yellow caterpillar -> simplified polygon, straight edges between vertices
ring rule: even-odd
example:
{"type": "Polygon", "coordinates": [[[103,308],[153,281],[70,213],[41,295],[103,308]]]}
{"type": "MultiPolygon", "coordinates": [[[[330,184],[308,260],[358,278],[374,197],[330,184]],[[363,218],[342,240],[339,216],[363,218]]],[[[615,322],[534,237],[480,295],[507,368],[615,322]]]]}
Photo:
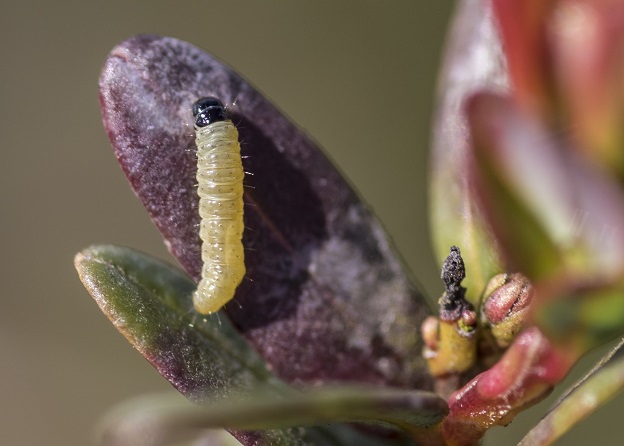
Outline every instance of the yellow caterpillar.
{"type": "Polygon", "coordinates": [[[233,298],[235,291],[245,274],[244,254],[242,236],[244,227],[243,218],[243,171],[237,129],[228,117],[222,102],[212,96],[197,100],[192,109],[195,123],[198,170],[197,174],[199,202],[199,212],[201,219],[199,235],[202,241],[202,278],[193,296],[194,307],[200,314],[209,314],[217,311],[233,298]]]}

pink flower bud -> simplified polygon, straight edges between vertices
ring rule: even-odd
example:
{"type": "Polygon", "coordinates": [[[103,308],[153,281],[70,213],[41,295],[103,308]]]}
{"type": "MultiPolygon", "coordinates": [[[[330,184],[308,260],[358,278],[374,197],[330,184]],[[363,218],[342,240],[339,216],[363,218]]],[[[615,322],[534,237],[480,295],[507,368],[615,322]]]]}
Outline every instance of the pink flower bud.
{"type": "Polygon", "coordinates": [[[504,347],[510,344],[515,337],[525,326],[528,315],[529,305],[535,292],[529,280],[519,272],[512,274],[500,274],[492,278],[486,288],[482,316],[485,324],[489,324],[493,335],[499,346],[504,347]]]}

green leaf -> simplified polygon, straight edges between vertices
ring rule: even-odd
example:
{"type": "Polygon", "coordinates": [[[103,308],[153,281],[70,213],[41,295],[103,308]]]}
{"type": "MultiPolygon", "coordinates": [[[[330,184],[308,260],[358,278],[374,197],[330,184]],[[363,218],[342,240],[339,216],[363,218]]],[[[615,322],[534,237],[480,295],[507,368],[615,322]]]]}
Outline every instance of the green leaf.
{"type": "Polygon", "coordinates": [[[568,135],[555,134],[534,116],[528,114],[509,98],[486,93],[473,96],[468,107],[468,111],[474,144],[474,177],[478,195],[509,266],[524,273],[535,282],[558,275],[565,275],[594,282],[599,278],[621,277],[624,269],[624,195],[618,184],[588,163],[575,152],[568,135]]]}
{"type": "MultiPolygon", "coordinates": [[[[263,361],[232,326],[227,317],[217,314],[207,317],[199,317],[192,309],[191,294],[196,286],[186,275],[167,264],[130,249],[106,245],[91,247],[76,255],[75,264],[82,282],[106,315],[135,348],[175,387],[190,400],[200,403],[222,400],[260,386],[276,393],[289,392],[288,388],[269,373],[263,361]]],[[[267,444],[303,445],[302,432],[271,431],[248,438],[249,434],[234,432],[235,437],[245,444],[253,444],[258,437],[267,444]]],[[[125,438],[114,438],[110,444],[126,444],[125,438]]],[[[144,435],[147,440],[157,435],[157,430],[144,435]]]]}
{"type": "Polygon", "coordinates": [[[538,126],[519,111],[511,100],[505,97],[482,92],[471,99],[467,106],[473,140],[475,189],[489,219],[490,224],[503,250],[508,270],[520,271],[532,280],[548,277],[563,266],[563,258],[559,241],[567,236],[573,216],[568,214],[572,193],[566,184],[567,178],[563,169],[564,161],[538,126]]]}
{"type": "Polygon", "coordinates": [[[549,337],[581,352],[621,335],[624,326],[624,294],[622,290],[624,271],[624,195],[616,183],[585,162],[567,144],[566,138],[548,131],[540,121],[529,115],[509,98],[486,93],[473,96],[468,108],[474,144],[474,175],[476,187],[492,227],[502,248],[509,270],[520,271],[531,279],[537,289],[533,313],[538,325],[549,337]]]}
{"type": "Polygon", "coordinates": [[[584,378],[570,389],[528,434],[524,437],[518,446],[542,446],[551,444],[560,438],[572,428],[615,396],[624,388],[624,339],[615,348],[592,369],[584,378]]]}
{"type": "Polygon", "coordinates": [[[508,90],[508,80],[499,37],[492,19],[490,1],[478,0],[470,2],[459,2],[448,41],[438,87],[439,94],[432,142],[430,178],[430,218],[433,243],[440,266],[448,254],[449,248],[454,245],[460,247],[466,268],[466,278],[463,283],[467,290],[466,298],[476,307],[487,284],[494,275],[504,272],[496,244],[483,217],[483,212],[472,193],[469,175],[469,153],[471,138],[467,128],[467,118],[464,106],[466,99],[476,92],[484,89],[499,91],[508,90]]]}
{"type": "Polygon", "coordinates": [[[534,315],[535,320],[547,335],[552,339],[566,345],[569,350],[574,348],[582,352],[612,340],[621,334],[624,328],[624,294],[621,280],[613,283],[582,285],[567,283],[559,287],[556,292],[551,292],[546,288],[544,294],[556,294],[559,298],[547,300],[538,307],[534,315]]]}
{"type": "MultiPolygon", "coordinates": [[[[261,392],[255,392],[241,399],[234,399],[201,407],[190,405],[184,401],[166,396],[144,396],[126,403],[110,414],[102,429],[102,438],[108,439],[104,444],[116,444],[110,439],[123,438],[128,439],[145,437],[145,432],[158,432],[159,442],[164,438],[171,440],[202,430],[223,427],[242,431],[264,429],[269,427],[282,429],[342,422],[365,422],[402,429],[416,439],[424,439],[438,434],[431,427],[440,422],[448,412],[446,402],[432,393],[420,391],[407,391],[395,389],[353,388],[345,387],[337,388],[325,387],[281,397],[261,392]]],[[[334,435],[342,428],[335,426],[309,432],[306,437],[334,435]]],[[[389,444],[381,440],[370,440],[371,444],[389,444]]],[[[333,440],[326,444],[344,444],[340,441],[333,440]]]]}
{"type": "MultiPolygon", "coordinates": [[[[205,406],[201,408],[178,402],[139,401],[129,412],[124,409],[109,425],[107,444],[118,444],[133,435],[155,439],[155,445],[170,434],[194,428],[222,427],[246,430],[234,432],[235,437],[245,444],[296,445],[349,445],[354,434],[342,432],[346,428],[338,427],[330,431],[314,429],[289,429],[321,423],[348,421],[368,421],[397,426],[406,430],[414,437],[431,435],[424,430],[439,422],[448,412],[446,403],[435,394],[421,391],[370,389],[326,389],[303,394],[296,392],[271,374],[261,359],[224,315],[198,316],[192,309],[191,294],[196,286],[183,273],[162,262],[130,249],[112,246],[93,246],[78,254],[74,261],[82,282],[114,325],[147,360],[186,397],[205,406]],[[245,431],[260,428],[277,428],[282,430],[245,431]]],[[[372,442],[378,446],[386,442],[372,442]]]]}
{"type": "Polygon", "coordinates": [[[105,245],[91,247],[78,254],[75,259],[75,265],[83,283],[102,310],[115,326],[148,361],[185,396],[196,402],[212,401],[228,397],[232,392],[254,388],[260,385],[273,387],[280,393],[287,388],[267,370],[264,362],[233,327],[227,317],[217,314],[207,317],[198,316],[192,309],[191,294],[196,286],[185,274],[162,262],[127,248],[105,245]]]}

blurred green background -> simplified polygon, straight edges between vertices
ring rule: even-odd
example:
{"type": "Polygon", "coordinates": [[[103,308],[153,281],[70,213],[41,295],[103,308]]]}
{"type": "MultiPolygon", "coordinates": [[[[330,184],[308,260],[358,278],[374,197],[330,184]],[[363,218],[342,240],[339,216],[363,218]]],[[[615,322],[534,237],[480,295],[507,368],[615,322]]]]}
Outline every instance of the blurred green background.
{"type": "MultiPolygon", "coordinates": [[[[97,97],[98,73],[109,50],[118,42],[136,33],[157,33],[184,39],[210,52],[238,70],[323,147],[381,219],[407,263],[430,296],[439,294],[441,287],[428,240],[426,209],[426,161],[436,75],[444,36],[454,3],[450,1],[255,1],[121,1],[95,2],[60,0],[54,1],[3,2],[0,12],[1,162],[2,199],[0,280],[3,290],[0,306],[0,445],[93,445],[93,431],[99,417],[116,402],[141,393],[168,390],[171,386],[117,333],[80,284],[71,262],[75,253],[91,243],[112,243],[130,246],[173,262],[158,234],[124,180],[102,128],[97,97]],[[386,121],[376,119],[385,113],[386,121]]],[[[520,423],[533,423],[546,408],[547,402],[506,429],[496,429],[487,444],[515,444],[527,428],[520,423]]],[[[588,422],[571,435],[581,444],[624,433],[624,428],[598,429],[588,422]]],[[[617,423],[614,414],[606,422],[617,423]]],[[[570,437],[560,444],[573,444],[570,437]]]]}

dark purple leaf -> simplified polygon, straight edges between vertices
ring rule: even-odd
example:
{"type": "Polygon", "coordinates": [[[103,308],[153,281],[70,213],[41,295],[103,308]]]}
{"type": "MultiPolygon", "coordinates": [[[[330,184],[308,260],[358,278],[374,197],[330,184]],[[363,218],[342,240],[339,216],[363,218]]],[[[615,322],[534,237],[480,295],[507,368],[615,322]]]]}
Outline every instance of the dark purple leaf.
{"type": "Polygon", "coordinates": [[[190,106],[199,96],[214,95],[227,104],[238,103],[230,112],[240,131],[245,170],[252,173],[245,178],[245,236],[247,275],[226,312],[279,376],[290,381],[345,380],[423,388],[430,386],[421,356],[422,343],[417,329],[428,312],[422,297],[405,275],[380,226],[316,145],[236,73],[193,45],[171,38],[156,36],[138,36],[122,43],[109,54],[100,81],[100,95],[104,124],[119,161],[132,186],[166,240],[170,250],[190,276],[198,280],[201,266],[195,173],[196,169],[190,106]]]}

